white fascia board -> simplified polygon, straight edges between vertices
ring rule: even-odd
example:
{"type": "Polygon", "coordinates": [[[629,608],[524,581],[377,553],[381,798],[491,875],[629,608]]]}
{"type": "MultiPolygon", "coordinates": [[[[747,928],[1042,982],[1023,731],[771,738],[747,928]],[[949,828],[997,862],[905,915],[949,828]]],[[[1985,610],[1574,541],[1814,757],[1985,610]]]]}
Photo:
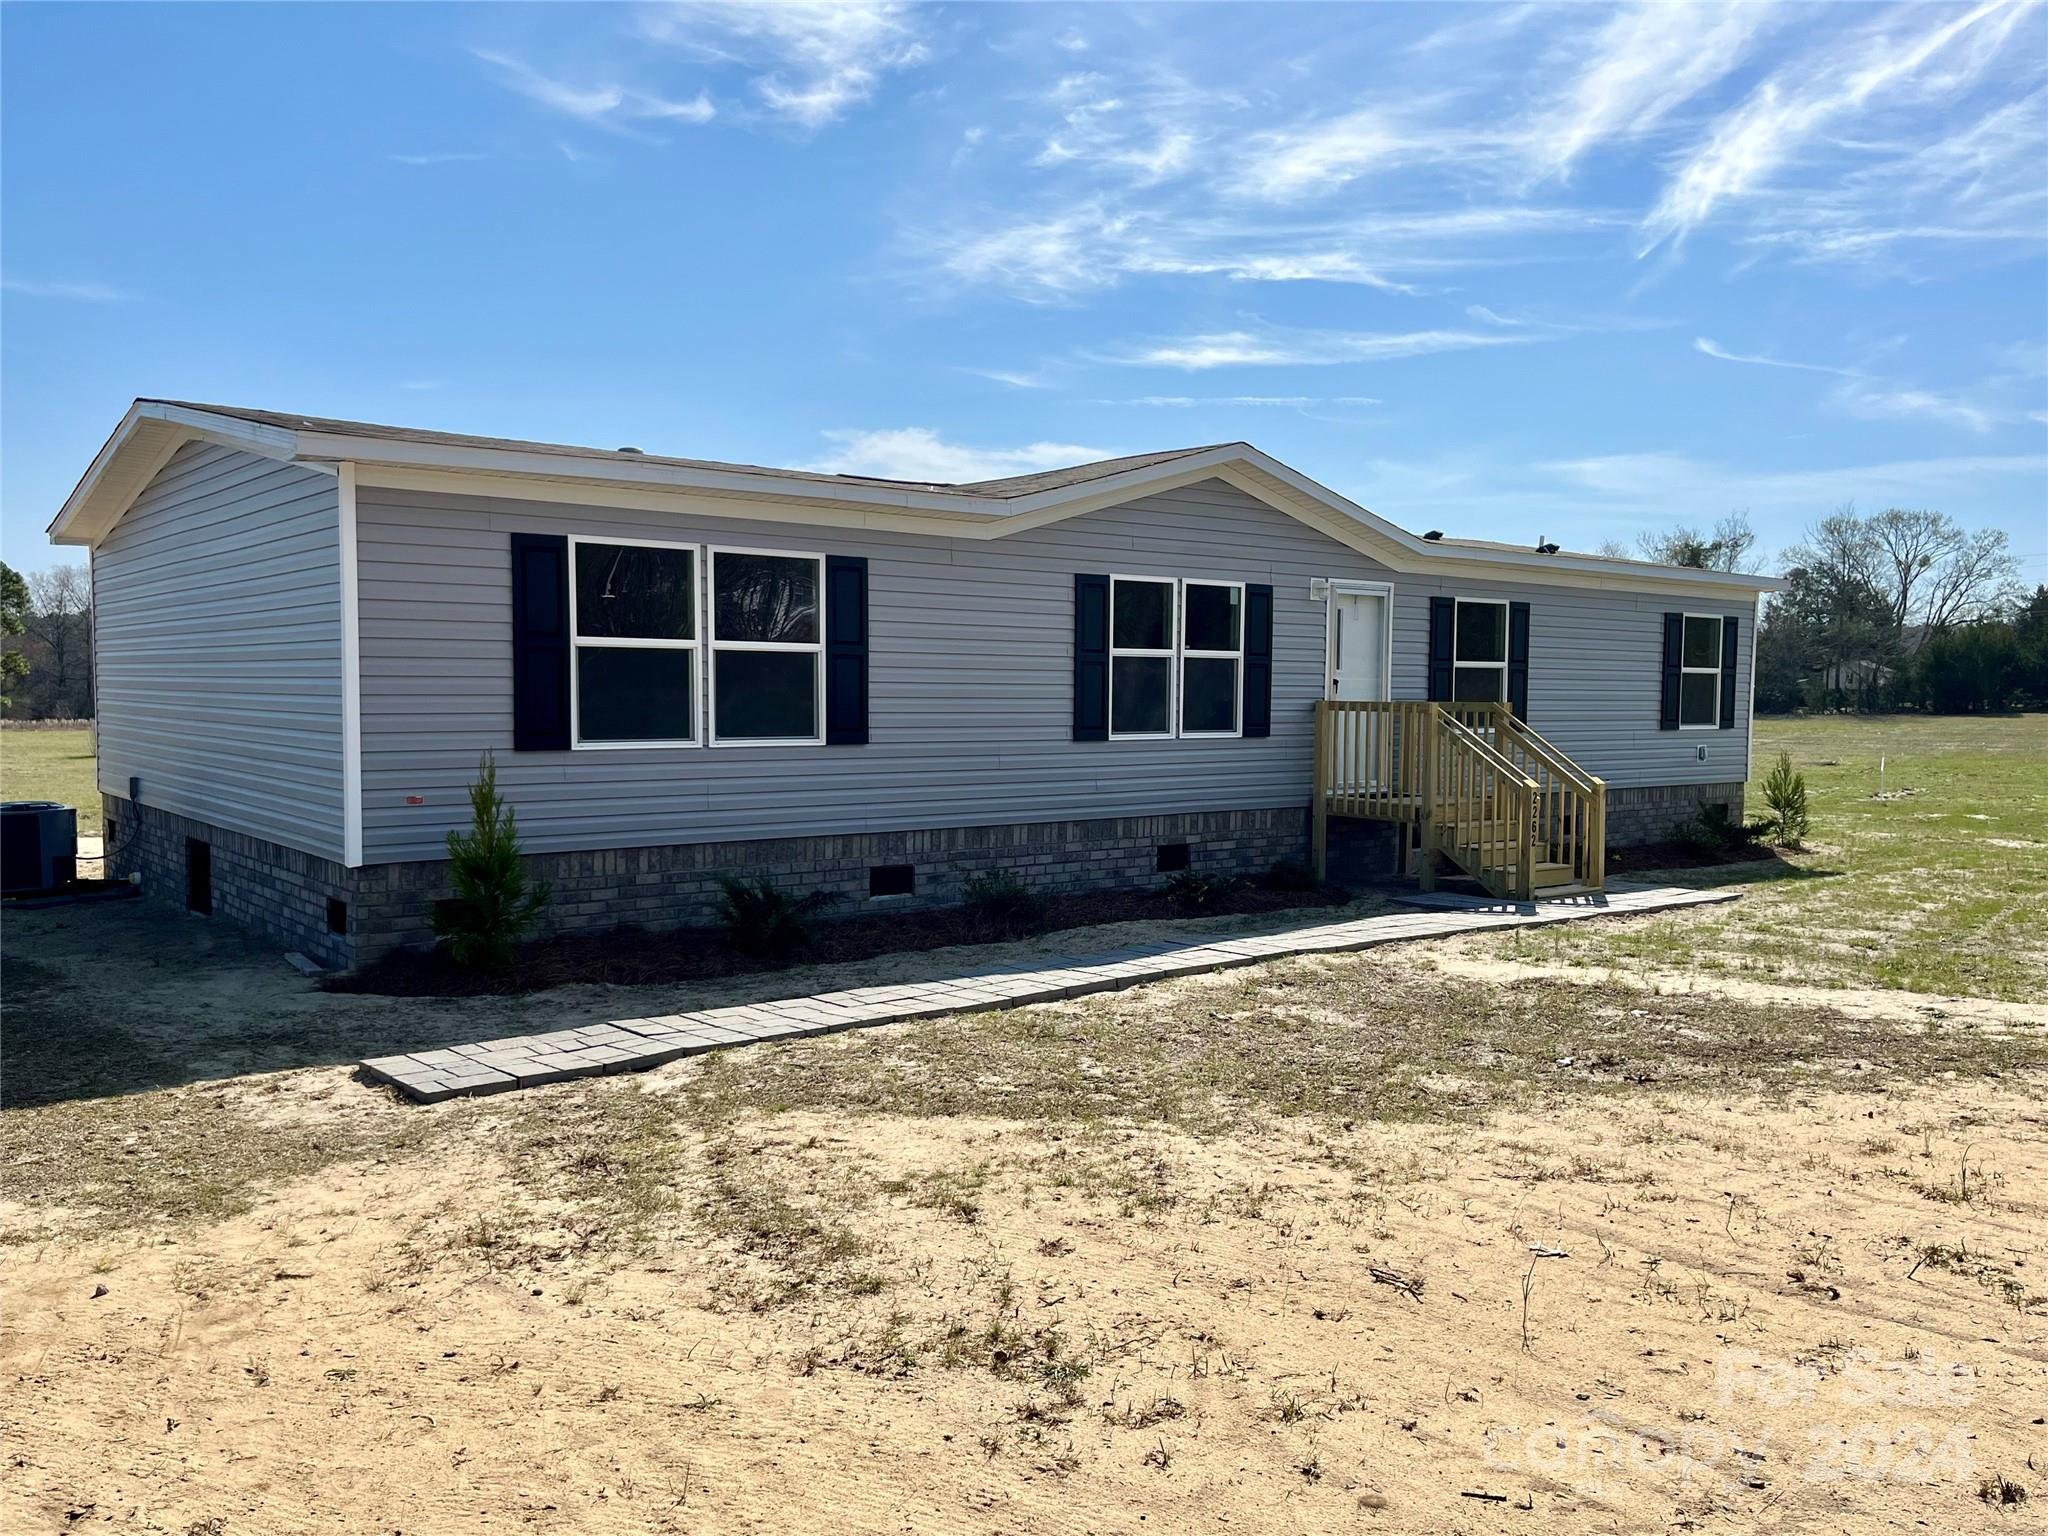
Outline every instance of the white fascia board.
{"type": "Polygon", "coordinates": [[[615,509],[640,510],[684,516],[722,517],[823,527],[862,528],[940,536],[988,538],[1000,531],[999,520],[986,516],[964,518],[956,514],[843,504],[813,498],[801,500],[759,495],[737,496],[673,486],[624,485],[602,480],[394,465],[356,461],[357,483],[362,490],[406,490],[445,495],[487,497],[615,509]]]}
{"type": "Polygon", "coordinates": [[[301,457],[357,461],[366,477],[393,469],[413,468],[506,476],[537,476],[568,484],[595,483],[657,491],[767,497],[822,504],[932,511],[947,515],[1001,510],[1004,503],[960,494],[850,481],[842,483],[764,472],[725,470],[641,460],[628,456],[593,458],[535,450],[364,438],[307,432],[299,434],[301,457]]]}
{"type": "Polygon", "coordinates": [[[1783,586],[1777,580],[1573,555],[1473,549],[1423,540],[1246,443],[1233,443],[1073,485],[1006,498],[848,480],[821,480],[779,473],[638,461],[629,456],[586,457],[535,450],[289,430],[153,402],[137,402],[51,528],[57,542],[96,542],[147,480],[87,516],[110,456],[146,422],[163,422],[185,434],[170,446],[197,436],[331,471],[342,462],[355,463],[358,484],[720,515],[831,526],[851,526],[990,540],[1210,478],[1219,478],[1395,570],[1412,574],[1461,574],[1542,584],[1703,593],[1745,599],[1783,586]]]}
{"type": "Polygon", "coordinates": [[[125,414],[46,530],[53,544],[95,546],[178,449],[188,442],[201,439],[286,462],[296,456],[296,433],[155,401],[136,401],[125,414]]]}

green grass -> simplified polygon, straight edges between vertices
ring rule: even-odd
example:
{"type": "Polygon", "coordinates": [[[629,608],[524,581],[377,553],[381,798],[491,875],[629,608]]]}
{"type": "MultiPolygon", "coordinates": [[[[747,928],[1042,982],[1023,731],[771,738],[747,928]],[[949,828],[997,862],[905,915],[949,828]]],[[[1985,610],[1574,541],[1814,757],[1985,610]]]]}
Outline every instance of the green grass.
{"type": "Polygon", "coordinates": [[[0,800],[54,800],[77,808],[79,833],[98,835],[101,830],[101,808],[97,788],[93,733],[89,728],[27,729],[0,727],[0,800]]]}
{"type": "MultiPolygon", "coordinates": [[[[1501,953],[1517,959],[1680,975],[1691,973],[1816,986],[1880,988],[2025,1002],[2048,992],[2048,714],[1999,718],[1847,717],[1760,721],[1754,761],[1760,777],[1783,749],[1806,776],[1814,819],[1808,847],[1766,882],[1748,884],[1744,899],[1730,906],[1629,925],[1591,924],[1520,932],[1501,940],[1501,953]]],[[[1736,867],[1659,877],[1701,886],[1756,880],[1755,870],[1736,867]]],[[[1749,785],[1750,814],[1762,812],[1759,784],[1749,785]]]]}

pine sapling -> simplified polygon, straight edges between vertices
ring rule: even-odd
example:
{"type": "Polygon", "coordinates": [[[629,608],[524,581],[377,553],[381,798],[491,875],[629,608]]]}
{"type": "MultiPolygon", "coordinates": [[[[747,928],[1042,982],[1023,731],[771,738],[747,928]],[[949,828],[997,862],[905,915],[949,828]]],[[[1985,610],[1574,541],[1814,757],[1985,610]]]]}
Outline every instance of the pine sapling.
{"type": "Polygon", "coordinates": [[[1800,847],[1811,827],[1806,786],[1802,775],[1795,770],[1789,752],[1782,750],[1763,784],[1763,796],[1770,813],[1774,841],[1781,847],[1800,847]]]}
{"type": "Polygon", "coordinates": [[[459,966],[502,971],[512,964],[519,941],[532,929],[549,896],[549,885],[531,882],[521,861],[515,813],[496,790],[494,757],[486,751],[480,763],[479,776],[469,789],[473,823],[466,833],[449,832],[447,842],[455,900],[436,906],[433,927],[459,966]]]}

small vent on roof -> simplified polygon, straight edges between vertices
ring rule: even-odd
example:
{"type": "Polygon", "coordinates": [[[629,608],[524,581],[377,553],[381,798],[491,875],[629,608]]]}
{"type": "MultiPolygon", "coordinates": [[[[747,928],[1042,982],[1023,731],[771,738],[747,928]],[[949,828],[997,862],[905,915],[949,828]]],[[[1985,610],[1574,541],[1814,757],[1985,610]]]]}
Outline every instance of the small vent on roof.
{"type": "Polygon", "coordinates": [[[1422,535],[1426,541],[1439,541],[1445,536],[1441,530],[1431,530],[1422,535]]]}
{"type": "Polygon", "coordinates": [[[643,454],[643,450],[637,447],[631,446],[621,446],[614,451],[621,454],[638,455],[643,454]]]}
{"type": "Polygon", "coordinates": [[[1559,552],[1560,546],[1553,542],[1539,542],[1536,547],[1536,552],[1547,555],[1553,555],[1559,552]]]}

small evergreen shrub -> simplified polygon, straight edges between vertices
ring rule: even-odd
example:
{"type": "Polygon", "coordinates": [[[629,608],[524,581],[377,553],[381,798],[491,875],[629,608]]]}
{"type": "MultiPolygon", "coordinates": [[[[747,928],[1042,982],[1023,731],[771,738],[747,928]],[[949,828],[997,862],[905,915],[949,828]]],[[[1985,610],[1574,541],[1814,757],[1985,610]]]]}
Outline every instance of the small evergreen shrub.
{"type": "Polygon", "coordinates": [[[1321,889],[1323,883],[1317,880],[1311,867],[1299,859],[1283,858],[1272,865],[1263,878],[1263,883],[1271,890],[1290,893],[1309,893],[1321,889]]]}
{"type": "Polygon", "coordinates": [[[1166,893],[1177,911],[1186,916],[1200,916],[1216,912],[1241,886],[1241,881],[1233,877],[1207,877],[1191,872],[1184,872],[1173,877],[1167,884],[1166,893]]]}
{"type": "Polygon", "coordinates": [[[1767,819],[1771,841],[1779,847],[1800,847],[1811,828],[1807,789],[1802,775],[1795,770],[1789,751],[1781,751],[1763,785],[1763,798],[1770,814],[1767,819]]]}
{"type": "Polygon", "coordinates": [[[515,812],[497,794],[494,757],[487,751],[481,759],[478,778],[469,788],[473,824],[466,833],[449,832],[447,839],[454,899],[436,904],[432,925],[457,965],[492,971],[510,968],[521,939],[532,929],[549,896],[549,885],[531,883],[520,858],[515,812]]]}
{"type": "Polygon", "coordinates": [[[787,964],[793,955],[810,941],[810,916],[835,899],[831,892],[816,892],[794,899],[764,879],[748,880],[722,874],[718,916],[730,944],[743,955],[774,965],[787,964]]]}
{"type": "Polygon", "coordinates": [[[971,917],[994,928],[1010,930],[1028,927],[1042,920],[1046,909],[1044,898],[1028,888],[1020,878],[1010,871],[994,870],[975,875],[966,882],[963,891],[963,906],[971,917]]]}
{"type": "Polygon", "coordinates": [[[1756,847],[1770,824],[1763,819],[1746,822],[1735,820],[1725,803],[1701,804],[1695,816],[1672,827],[1671,840],[1687,853],[1700,858],[1723,858],[1756,847]]]}

